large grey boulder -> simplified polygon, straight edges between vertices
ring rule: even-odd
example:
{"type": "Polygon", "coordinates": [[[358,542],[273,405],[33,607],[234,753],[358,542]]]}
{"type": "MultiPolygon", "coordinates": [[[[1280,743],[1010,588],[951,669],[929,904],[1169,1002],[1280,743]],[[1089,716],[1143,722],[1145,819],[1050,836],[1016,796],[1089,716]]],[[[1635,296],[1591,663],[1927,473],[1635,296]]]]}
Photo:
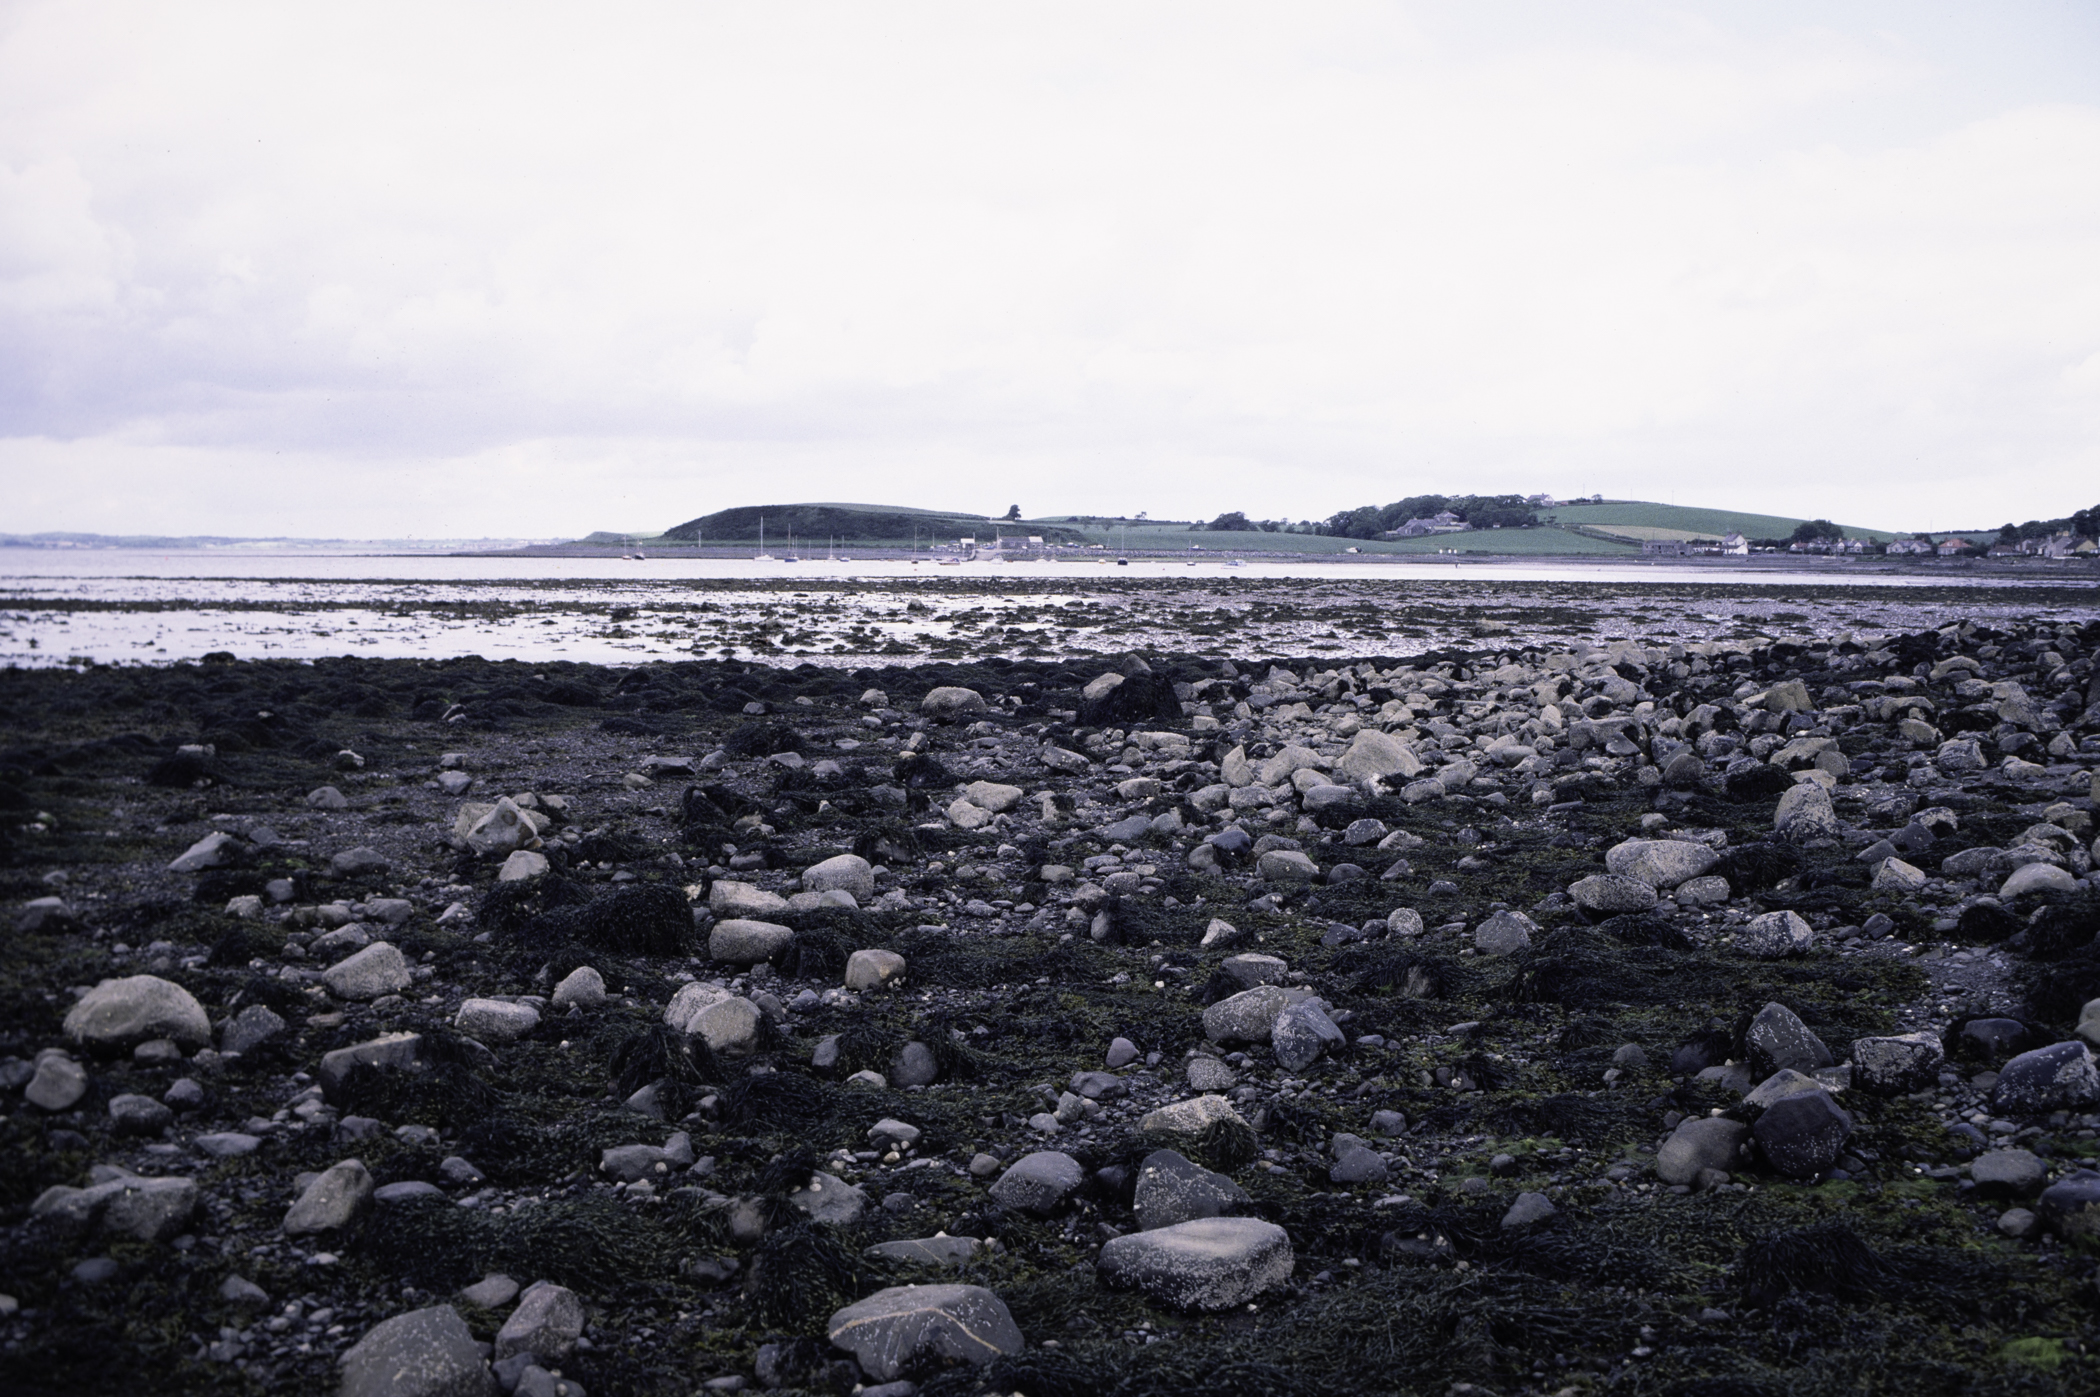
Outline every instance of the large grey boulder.
{"type": "Polygon", "coordinates": [[[756,1051],[763,1024],[763,1012],[751,1000],[741,997],[727,997],[707,1005],[692,1017],[685,1031],[690,1035],[704,1039],[713,1053],[719,1057],[741,1057],[756,1051]]]}
{"type": "Polygon", "coordinates": [[[343,1084],[353,1070],[360,1066],[390,1071],[412,1070],[417,1067],[422,1039],[418,1033],[398,1032],[347,1047],[333,1050],[323,1055],[316,1077],[326,1099],[335,1100],[339,1095],[343,1084]]]}
{"type": "Polygon", "coordinates": [[[463,804],[456,816],[451,831],[451,841],[454,847],[482,856],[504,855],[533,843],[538,838],[537,829],[523,810],[506,796],[492,803],[470,802],[463,804]]]}
{"type": "Polygon", "coordinates": [[[372,1177],[361,1160],[349,1159],[338,1163],[316,1176],[289,1210],[281,1225],[287,1235],[305,1235],[340,1229],[350,1224],[370,1203],[374,1189],[372,1177]]]}
{"type": "MultiPolygon", "coordinates": [[[[973,805],[996,814],[1010,811],[1026,797],[1023,788],[1007,784],[980,780],[968,783],[963,789],[963,798],[973,805]]],[[[872,895],[872,877],[868,884],[868,894],[872,895]]],[[[805,887],[810,887],[805,874],[805,887]]],[[[868,867],[863,860],[862,868],[868,867]]]]}
{"type": "Polygon", "coordinates": [[[1763,914],[1751,920],[1736,936],[1736,948],[1746,954],[1763,959],[1776,959],[1806,951],[1814,943],[1815,933],[1806,920],[1791,910],[1782,910],[1763,914]]]}
{"type": "Polygon", "coordinates": [[[1774,830],[1795,839],[1835,836],[1841,828],[1828,792],[1815,782],[1802,782],[1782,793],[1775,812],[1774,830]]]}
{"type": "Polygon", "coordinates": [[[111,1098],[108,1107],[112,1128],[119,1134],[157,1134],[173,1122],[173,1110],[153,1098],[134,1093],[122,1093],[111,1098]]]}
{"type": "Polygon", "coordinates": [[[753,919],[735,918],[718,922],[710,932],[709,953],[712,959],[738,965],[750,965],[771,960],[794,944],[795,932],[787,926],[753,919]]]}
{"type": "Polygon", "coordinates": [[[2082,888],[2082,881],[2067,870],[2037,861],[2018,868],[2006,878],[1999,889],[1998,896],[2005,901],[2029,894],[2048,892],[2073,893],[2082,888]]]}
{"type": "Polygon", "coordinates": [[[1852,1050],[1853,1066],[1852,1085],[1872,1095],[1894,1096],[1919,1090],[1935,1084],[1945,1053],[1938,1035],[1927,1030],[1905,1034],[1855,1039],[1852,1050]]]}
{"type": "Polygon", "coordinates": [[[506,857],[498,872],[496,881],[500,883],[528,881],[546,874],[550,868],[550,862],[545,855],[537,851],[526,849],[515,849],[506,857]]]}
{"type": "Polygon", "coordinates": [[[1275,1018],[1270,1037],[1271,1049],[1279,1065],[1287,1071],[1302,1071],[1328,1052],[1338,1050],[1347,1043],[1343,1034],[1316,1000],[1303,1000],[1286,1006],[1275,1018]]]}
{"type": "Polygon", "coordinates": [[[1337,779],[1349,782],[1364,782],[1384,777],[1415,778],[1424,768],[1423,763],[1408,746],[1388,734],[1366,727],[1358,732],[1334,768],[1337,779]]]}
{"type": "Polygon", "coordinates": [[[895,951],[878,948],[864,948],[853,952],[848,958],[843,977],[844,988],[857,992],[865,992],[881,988],[904,975],[907,965],[905,958],[895,951]]]}
{"type": "Polygon", "coordinates": [[[153,975],[137,975],[101,981],[77,1002],[66,1015],[62,1027],[69,1038],[93,1050],[107,1052],[127,1051],[145,1041],[166,1038],[192,1050],[211,1045],[210,1021],[201,1003],[183,987],[153,975]]]}
{"type": "Polygon", "coordinates": [[[1613,915],[1650,910],[1657,904],[1658,896],[1653,886],[1641,880],[1612,873],[1589,875],[1570,885],[1568,892],[1578,906],[1588,911],[1613,915]]]}
{"type": "Polygon", "coordinates": [[[851,1227],[860,1221],[867,1207],[867,1196],[864,1190],[828,1173],[816,1172],[805,1186],[790,1193],[788,1201],[816,1222],[838,1227],[851,1227]]]}
{"type": "Polygon", "coordinates": [[[596,968],[589,966],[579,966],[562,979],[556,986],[551,997],[552,1008],[566,1010],[572,1007],[587,1009],[600,1007],[608,998],[605,980],[596,968]]]}
{"type": "Polygon", "coordinates": [[[397,1315],[373,1327],[342,1356],[339,1397],[496,1397],[498,1388],[482,1350],[462,1317],[448,1304],[397,1315]]]}
{"type": "Polygon", "coordinates": [[[1767,1003],[1753,1019],[1746,1033],[1746,1045],[1752,1072],[1761,1079],[1783,1069],[1810,1073],[1833,1064],[1834,1058],[1826,1044],[1805,1025],[1793,1011],[1778,1003],[1767,1003]]]}
{"type": "Polygon", "coordinates": [[[1509,1231],[1525,1229],[1545,1222],[1558,1215],[1558,1210],[1545,1194],[1533,1191],[1521,1192],[1500,1221],[1501,1230],[1509,1231]]]}
{"type": "Polygon", "coordinates": [[[1246,990],[1267,984],[1281,984],[1288,973],[1288,964],[1277,956],[1258,953],[1243,953],[1226,957],[1219,965],[1219,972],[1246,990]]]}
{"type": "Polygon", "coordinates": [[[1970,1175],[1979,1192],[1992,1197],[2027,1197],[2039,1190],[2047,1180],[2047,1167],[2037,1155],[2027,1149],[2012,1148],[1989,1151],[1976,1157],[1970,1164],[1970,1175]]]}
{"type": "Polygon", "coordinates": [[[105,1206],[102,1219],[104,1230],[145,1242],[163,1242],[176,1237],[186,1229],[198,1207],[201,1195],[198,1184],[192,1179],[177,1177],[135,1177],[118,1181],[105,1206]]]}
{"type": "Polygon", "coordinates": [[[1174,1150],[1158,1150],[1147,1156],[1139,1167],[1135,1190],[1134,1212],[1141,1230],[1151,1230],[1192,1220],[1225,1215],[1236,1211],[1250,1201],[1248,1195],[1231,1178],[1199,1166],[1174,1150]]]}
{"type": "Polygon", "coordinates": [[[1295,999],[1306,997],[1302,991],[1295,994],[1279,985],[1261,985],[1233,995],[1207,1007],[1201,1015],[1206,1038],[1215,1043],[1266,1043],[1270,1039],[1277,1016],[1295,999]]]}
{"type": "Polygon", "coordinates": [[[1710,1169],[1728,1172],[1741,1168],[1740,1149],[1750,1135],[1749,1127],[1740,1122],[1722,1117],[1699,1117],[1682,1122],[1656,1153],[1656,1174],[1665,1184],[1689,1185],[1695,1182],[1702,1170],[1710,1169]]]}
{"type": "MultiPolygon", "coordinates": [[[[813,865],[804,871],[801,882],[805,891],[822,892],[840,890],[852,893],[858,902],[866,902],[875,896],[875,884],[871,864],[865,859],[850,853],[836,856],[813,865]]],[[[1017,801],[1022,793],[1018,788],[1003,787],[1014,792],[1017,801]]]]}
{"type": "Polygon", "coordinates": [[[225,1023],[220,1032],[220,1052],[227,1054],[243,1054],[254,1051],[282,1034],[288,1026],[282,1017],[265,1005],[252,1004],[246,1006],[225,1023]]]}
{"type": "Polygon", "coordinates": [[[413,984],[411,970],[403,954],[390,942],[376,941],[328,968],[323,974],[323,983],[337,999],[363,1001],[403,992],[413,984]]]}
{"type": "Polygon", "coordinates": [[[1329,764],[1321,755],[1304,745],[1288,744],[1275,754],[1263,762],[1257,773],[1259,782],[1267,787],[1288,782],[1299,770],[1324,770],[1329,764]]]}
{"type": "Polygon", "coordinates": [[[541,1018],[538,1010],[530,1004],[482,998],[470,998],[463,1001],[454,1018],[454,1026],[464,1034],[483,1043],[511,1043],[528,1035],[538,1027],[541,1018]]]}
{"type": "Polygon", "coordinates": [[[1246,1127],[1247,1123],[1226,1098],[1215,1094],[1203,1095],[1169,1103],[1149,1112],[1139,1120],[1138,1129],[1141,1134],[1158,1135],[1197,1134],[1215,1124],[1226,1123],[1246,1127]]]}
{"type": "Polygon", "coordinates": [[[1071,1192],[1080,1186],[1086,1176],[1083,1166],[1071,1156],[1057,1151],[1037,1151],[1026,1155],[1007,1168],[989,1190],[990,1195],[1004,1208],[1044,1215],[1054,1212],[1071,1192]]]}
{"type": "Polygon", "coordinates": [[[2100,1102],[2100,1074],[2090,1050],[2081,1041],[2071,1040],[2020,1054],[2004,1064],[1993,1092],[1993,1105],[1998,1111],[2022,1114],[2036,1114],[2061,1109],[2082,1110],[2100,1102]]]}
{"type": "Polygon", "coordinates": [[[1098,1272],[1109,1284],[1135,1287],[1158,1302],[1180,1309],[1217,1310],[1244,1303],[1287,1281],[1295,1264],[1290,1238],[1282,1227],[1260,1219],[1240,1217],[1211,1217],[1112,1238],[1101,1247],[1097,1262],[1098,1272]]]}
{"type": "Polygon", "coordinates": [[[1484,955],[1509,955],[1528,948],[1538,928],[1535,922],[1524,913],[1512,910],[1504,910],[1495,913],[1474,930],[1473,939],[1475,948],[1484,955]]]}
{"type": "Polygon", "coordinates": [[[973,689],[959,686],[940,686],[929,690],[921,700],[921,712],[940,720],[951,720],[964,713],[985,710],[988,706],[982,695],[973,689]]]}
{"type": "Polygon", "coordinates": [[[24,1099],[30,1104],[50,1113],[69,1110],[86,1095],[90,1082],[85,1067],[61,1050],[47,1049],[38,1055],[31,1078],[24,1091],[24,1099]]]}
{"type": "Polygon", "coordinates": [[[524,1289],[516,1308],[495,1336],[495,1356],[498,1360],[520,1353],[531,1353],[543,1360],[557,1360],[573,1352],[584,1329],[585,1311],[581,1299],[571,1290],[542,1280],[524,1289]]]}
{"type": "Polygon", "coordinates": [[[982,1366],[1000,1357],[1021,1352],[1025,1341],[1003,1302],[990,1289],[969,1285],[891,1286],[832,1314],[826,1332],[833,1345],[852,1354],[867,1377],[884,1384],[894,1380],[914,1358],[925,1355],[982,1366]]]}
{"type": "Polygon", "coordinates": [[[663,1012],[663,1022],[689,1037],[697,1031],[695,1024],[700,1014],[710,1007],[733,997],[730,991],[721,986],[703,981],[691,981],[681,986],[673,995],[663,1012]]]}
{"type": "Polygon", "coordinates": [[[1260,855],[1257,861],[1257,873],[1266,881],[1295,883],[1312,881],[1321,871],[1309,856],[1298,850],[1272,849],[1260,855]]]}
{"type": "Polygon", "coordinates": [[[76,1235],[99,1223],[106,1231],[144,1242],[161,1242],[177,1236],[187,1227],[200,1201],[200,1189],[194,1180],[178,1177],[146,1177],[125,1173],[120,1177],[82,1189],[59,1185],[45,1189],[31,1204],[30,1215],[45,1220],[47,1224],[76,1235]]]}
{"type": "Polygon", "coordinates": [[[787,899],[778,894],[747,883],[726,879],[716,879],[709,888],[709,910],[718,918],[763,918],[788,911],[787,899]]]}
{"type": "Polygon", "coordinates": [[[1606,866],[1611,873],[1640,880],[1658,889],[1673,889],[1682,883],[1705,874],[1719,859],[1719,854],[1707,845],[1678,840],[1628,840],[1612,847],[1606,854],[1606,866]]]}
{"type": "Polygon", "coordinates": [[[368,846],[357,846],[337,852],[330,859],[329,872],[332,877],[347,878],[384,874],[390,870],[390,861],[379,851],[368,846]]]}

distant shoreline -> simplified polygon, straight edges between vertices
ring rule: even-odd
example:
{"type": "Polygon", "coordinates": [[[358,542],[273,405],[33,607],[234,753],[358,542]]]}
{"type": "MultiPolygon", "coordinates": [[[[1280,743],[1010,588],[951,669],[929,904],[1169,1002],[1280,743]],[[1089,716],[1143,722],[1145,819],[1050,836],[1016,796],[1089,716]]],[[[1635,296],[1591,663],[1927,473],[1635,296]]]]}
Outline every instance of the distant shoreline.
{"type": "MultiPolygon", "coordinates": [[[[1792,572],[1808,569],[1835,573],[1884,572],[1895,574],[1980,573],[1995,576],[2025,575],[2055,579],[2100,578],[2100,559],[1978,558],[1774,553],[1739,556],[1491,552],[1485,551],[1352,553],[1205,547],[1203,551],[1129,548],[1066,550],[1016,560],[1098,566],[1122,558],[1151,563],[1174,561],[1214,565],[1231,560],[1259,563],[1330,564],[1342,567],[1444,565],[1572,565],[1792,572]]],[[[441,556],[504,558],[622,558],[639,554],[638,562],[700,560],[749,561],[756,545],[695,546],[626,546],[573,543],[494,550],[463,550],[441,556]]],[[[904,562],[916,557],[931,564],[932,555],[896,547],[856,546],[849,551],[852,561],[904,562]]],[[[819,555],[803,554],[801,562],[822,561],[819,555]]]]}

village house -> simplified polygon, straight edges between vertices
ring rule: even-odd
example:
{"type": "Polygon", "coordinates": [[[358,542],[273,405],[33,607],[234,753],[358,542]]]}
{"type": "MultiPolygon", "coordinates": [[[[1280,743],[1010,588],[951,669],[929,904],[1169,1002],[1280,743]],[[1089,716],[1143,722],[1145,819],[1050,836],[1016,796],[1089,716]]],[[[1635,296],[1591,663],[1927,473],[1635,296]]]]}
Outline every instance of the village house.
{"type": "Polygon", "coordinates": [[[1397,529],[1384,532],[1381,537],[1386,539],[1409,538],[1466,531],[1472,527],[1466,521],[1447,509],[1427,518],[1413,518],[1397,529]]]}
{"type": "Polygon", "coordinates": [[[1696,538],[1687,540],[1649,539],[1641,541],[1643,556],[1747,556],[1750,551],[1747,539],[1738,532],[1731,532],[1720,539],[1696,538]]]}

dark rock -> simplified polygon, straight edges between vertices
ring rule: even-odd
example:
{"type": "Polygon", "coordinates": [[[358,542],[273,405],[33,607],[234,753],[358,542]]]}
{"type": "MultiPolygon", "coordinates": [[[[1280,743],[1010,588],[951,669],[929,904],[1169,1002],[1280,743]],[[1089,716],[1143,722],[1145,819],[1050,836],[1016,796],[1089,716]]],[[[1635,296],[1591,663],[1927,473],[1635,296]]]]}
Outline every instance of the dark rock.
{"type": "Polygon", "coordinates": [[[1228,1177],[1201,1167],[1173,1150],[1158,1150],[1145,1157],[1137,1172],[1134,1209],[1140,1229],[1150,1230],[1200,1218],[1220,1216],[1235,1212],[1249,1202],[1248,1195],[1228,1177]]]}
{"type": "Polygon", "coordinates": [[[1753,1075],[1763,1078],[1786,1067],[1806,1074],[1833,1065],[1834,1059],[1828,1047],[1789,1009],[1777,1003],[1767,1003],[1753,1019],[1746,1035],[1746,1046],[1753,1075]]]}
{"type": "Polygon", "coordinates": [[[1751,1130],[1765,1158],[1777,1172],[1795,1178],[1812,1177],[1830,1168],[1839,1158],[1853,1124],[1850,1116],[1824,1089],[1813,1087],[1792,1092],[1767,1106],[1751,1130]]]}
{"type": "Polygon", "coordinates": [[[2100,1077],[2089,1049],[2082,1042],[2068,1041],[2019,1054],[2001,1068],[1992,1096],[1994,1108],[2004,1113],[2037,1114],[2060,1109],[2083,1110],[2100,1103],[2100,1077]]]}

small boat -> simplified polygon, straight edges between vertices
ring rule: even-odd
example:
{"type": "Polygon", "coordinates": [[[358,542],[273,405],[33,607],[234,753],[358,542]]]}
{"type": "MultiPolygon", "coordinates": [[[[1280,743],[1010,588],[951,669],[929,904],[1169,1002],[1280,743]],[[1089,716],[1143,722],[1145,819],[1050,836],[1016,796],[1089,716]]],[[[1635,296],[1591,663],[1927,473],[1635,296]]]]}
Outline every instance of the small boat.
{"type": "Polygon", "coordinates": [[[754,561],[776,561],[772,556],[764,551],[764,525],[762,516],[759,522],[759,550],[754,556],[754,561]]]}

